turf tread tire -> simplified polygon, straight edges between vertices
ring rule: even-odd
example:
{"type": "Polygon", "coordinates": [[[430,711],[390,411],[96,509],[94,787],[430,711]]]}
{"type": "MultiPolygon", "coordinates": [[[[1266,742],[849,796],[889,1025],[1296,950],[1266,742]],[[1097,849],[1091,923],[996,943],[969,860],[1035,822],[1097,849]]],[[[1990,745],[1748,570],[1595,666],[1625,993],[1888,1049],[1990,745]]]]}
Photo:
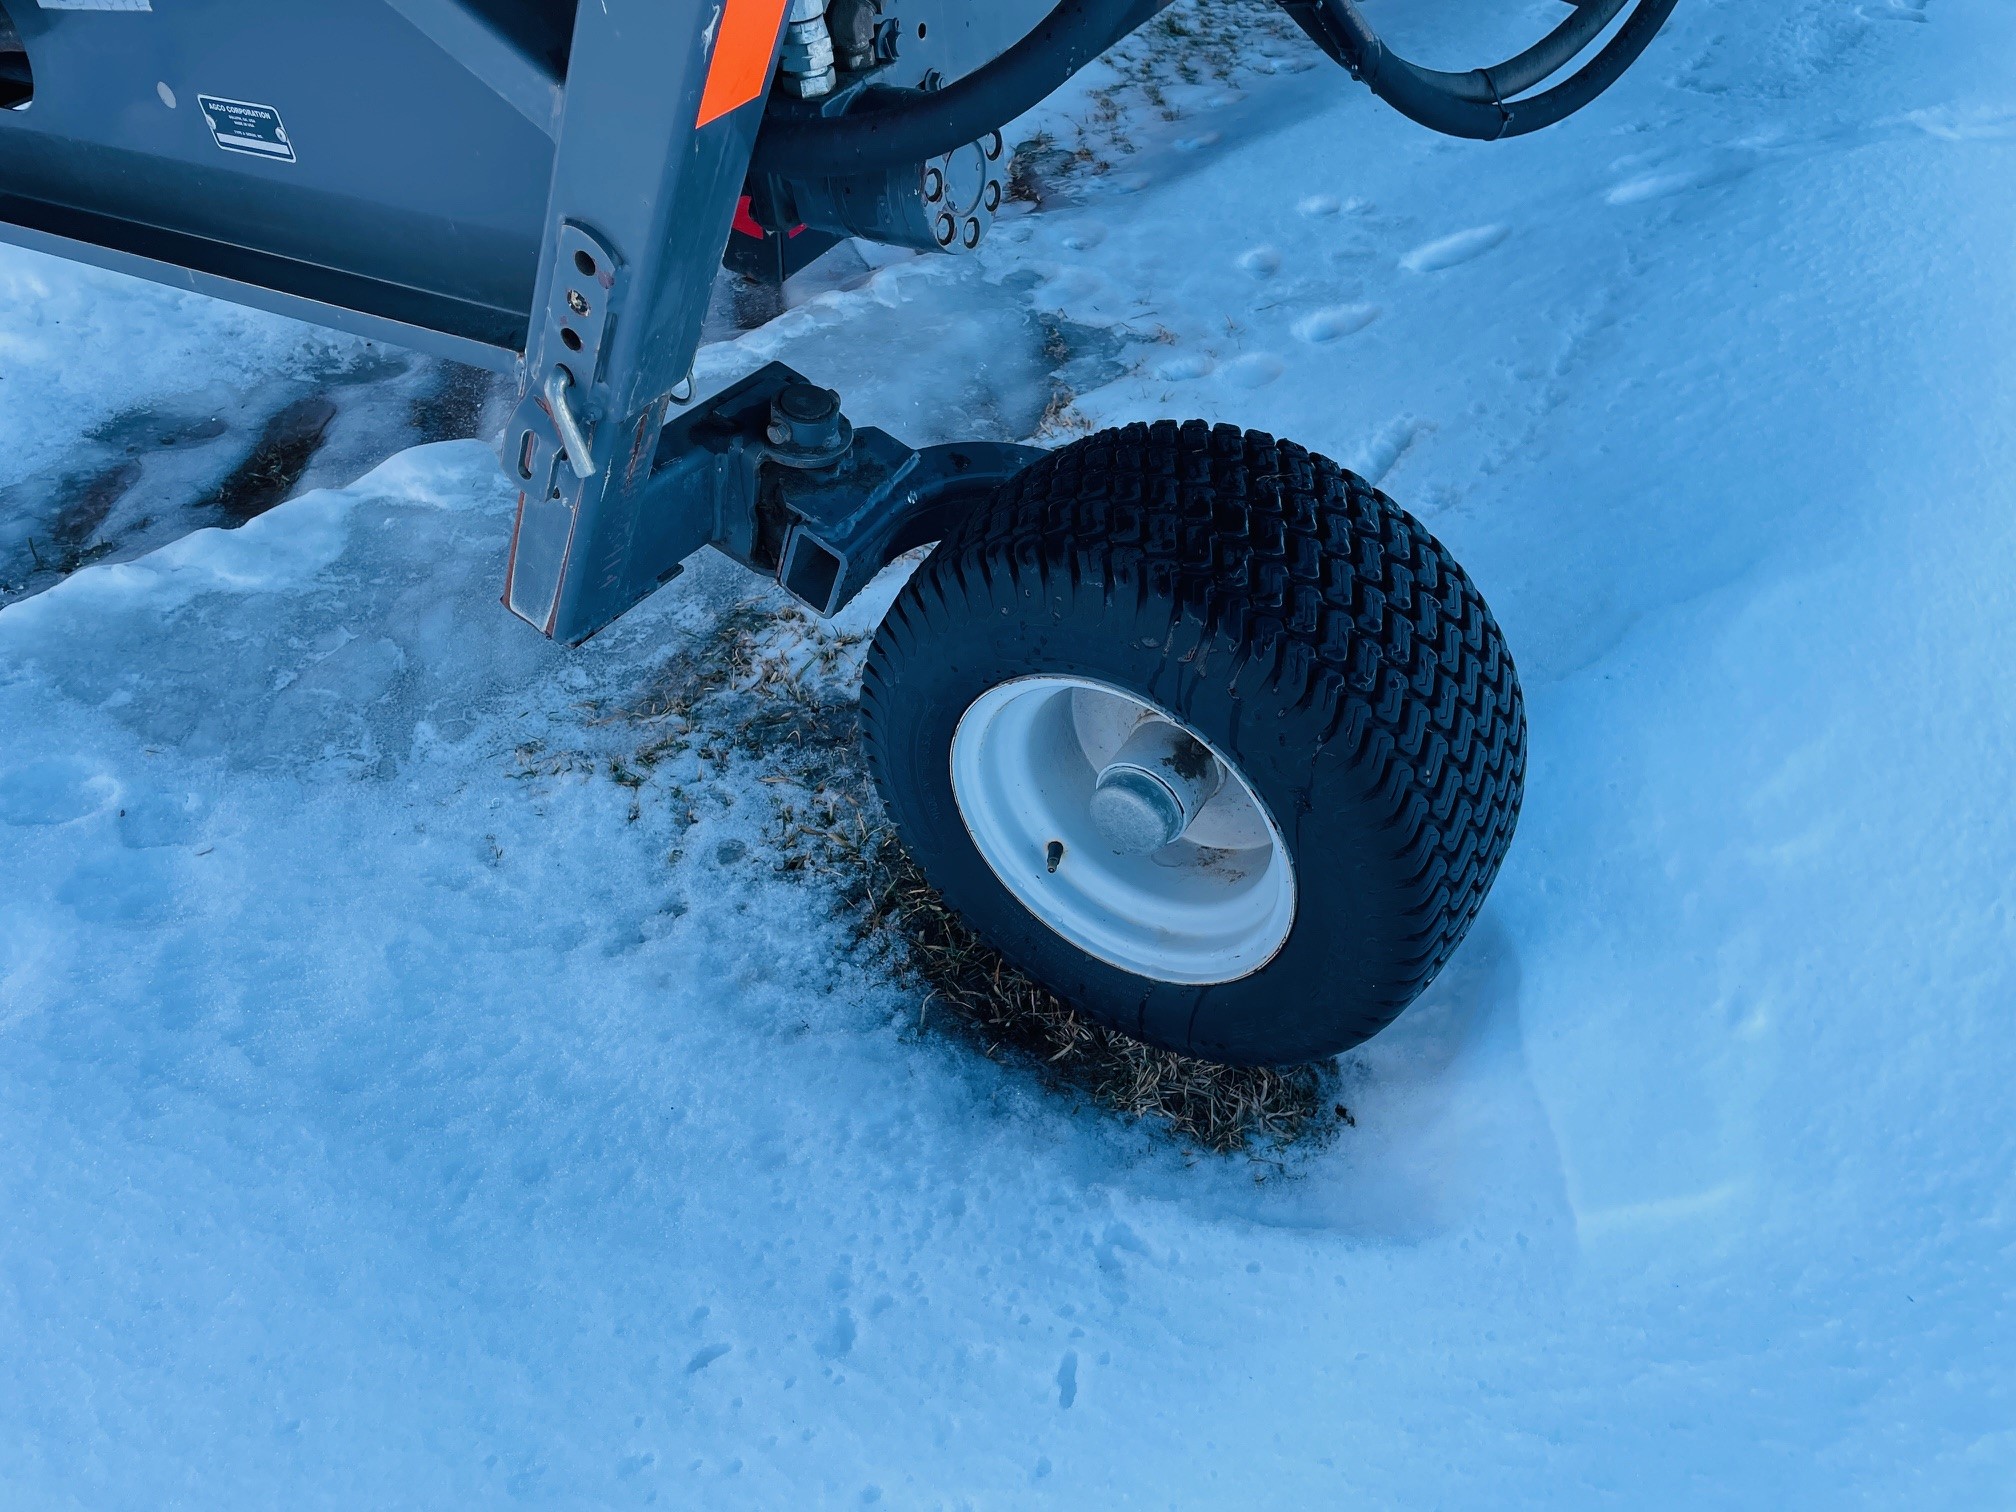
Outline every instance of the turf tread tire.
{"type": "MultiPolygon", "coordinates": [[[[1475,919],[1513,839],[1522,795],[1526,725],[1517,674],[1497,624],[1467,574],[1420,523],[1364,479],[1301,447],[1259,432],[1197,421],[1136,424],[1094,434],[1051,453],[1002,486],[931,554],[893,605],[864,666],[862,705],[870,765],[883,798],[928,875],[1026,970],[1124,1030],[1177,1050],[1240,1061],[1297,1059],[1342,1049],[1383,1028],[1435,978],[1475,919]],[[908,701],[928,694],[936,663],[958,644],[962,625],[1018,626],[1027,621],[1040,659],[1083,656],[1086,624],[1129,637],[1148,677],[1164,677],[1151,663],[1181,669],[1163,703],[1189,716],[1186,700],[1220,689],[1233,707],[1263,706],[1350,795],[1353,844],[1370,855],[1367,888],[1379,898],[1378,963],[1314,1021],[1241,1027],[1160,1000],[1200,989],[1157,989],[1099,965],[1060,965],[1054,936],[1051,949],[1001,915],[1021,906],[972,871],[979,858],[919,791],[936,781],[914,736],[896,737],[908,701]]],[[[1316,861],[1298,852],[1301,875],[1316,861]]]]}

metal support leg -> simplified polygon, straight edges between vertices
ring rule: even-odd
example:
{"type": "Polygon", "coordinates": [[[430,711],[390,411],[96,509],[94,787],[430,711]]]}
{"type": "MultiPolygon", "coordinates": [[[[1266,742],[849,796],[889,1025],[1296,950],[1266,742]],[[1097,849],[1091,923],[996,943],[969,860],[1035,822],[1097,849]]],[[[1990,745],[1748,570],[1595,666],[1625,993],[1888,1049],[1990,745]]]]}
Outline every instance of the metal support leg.
{"type": "MultiPolygon", "coordinates": [[[[582,640],[632,601],[633,560],[668,393],[689,373],[710,291],[748,164],[784,16],[782,0],[596,0],[577,11],[520,404],[505,440],[503,460],[522,490],[503,602],[542,632],[568,642],[582,640]]],[[[707,501],[660,497],[653,502],[677,518],[650,522],[650,534],[689,542],[683,557],[714,533],[707,501]]]]}
{"type": "Polygon", "coordinates": [[[784,12],[784,0],[726,0],[712,31],[701,0],[600,0],[581,6],[572,48],[550,215],[521,399],[503,453],[521,494],[504,599],[513,612],[554,638],[581,641],[675,574],[681,561],[707,543],[770,575],[820,613],[834,613],[895,555],[940,533],[956,513],[1041,453],[1033,448],[984,443],[913,450],[877,429],[849,430],[834,396],[777,363],[667,422],[668,395],[690,371],[709,293],[743,183],[784,12]],[[722,68],[742,67],[741,84],[722,85],[722,68]]]}

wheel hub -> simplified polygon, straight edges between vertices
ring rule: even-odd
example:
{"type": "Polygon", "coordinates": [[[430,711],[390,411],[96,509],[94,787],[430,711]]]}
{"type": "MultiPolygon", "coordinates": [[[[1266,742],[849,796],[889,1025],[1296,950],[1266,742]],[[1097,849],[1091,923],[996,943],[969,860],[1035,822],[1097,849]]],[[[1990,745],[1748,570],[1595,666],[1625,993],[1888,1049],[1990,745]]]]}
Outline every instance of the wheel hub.
{"type": "Polygon", "coordinates": [[[1278,825],[1235,764],[1174,715],[1112,685],[1081,678],[1036,675],[1000,684],[974,701],[958,724],[951,750],[952,787],[963,821],[979,853],[1010,893],[1057,934],[1095,958],[1154,981],[1199,984],[1236,980],[1263,967],[1285,943],[1295,915],[1295,867],[1278,825]]]}
{"type": "Polygon", "coordinates": [[[1146,854],[1175,842],[1222,785],[1223,771],[1208,749],[1167,720],[1144,713],[1122,748],[1099,774],[1089,806],[1095,827],[1117,855],[1146,854]]]}

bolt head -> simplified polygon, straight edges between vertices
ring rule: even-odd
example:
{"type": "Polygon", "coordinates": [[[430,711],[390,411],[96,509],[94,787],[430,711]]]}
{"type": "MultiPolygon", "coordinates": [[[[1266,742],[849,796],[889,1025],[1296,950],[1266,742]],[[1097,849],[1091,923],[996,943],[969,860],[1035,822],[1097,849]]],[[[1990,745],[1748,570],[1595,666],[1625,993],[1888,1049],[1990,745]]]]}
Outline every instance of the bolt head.
{"type": "Polygon", "coordinates": [[[839,397],[837,392],[811,384],[795,382],[786,385],[778,392],[775,403],[780,414],[789,421],[800,423],[816,423],[832,418],[839,409],[839,397]]]}
{"type": "Polygon", "coordinates": [[[846,451],[852,433],[841,414],[838,392],[801,382],[791,382],[782,387],[772,399],[766,434],[771,443],[782,450],[779,459],[796,466],[812,466],[815,459],[833,460],[846,451]]]}
{"type": "Polygon", "coordinates": [[[780,82],[790,92],[800,98],[809,99],[820,98],[832,91],[837,81],[837,73],[829,66],[819,72],[803,76],[788,74],[780,74],[780,82]]]}

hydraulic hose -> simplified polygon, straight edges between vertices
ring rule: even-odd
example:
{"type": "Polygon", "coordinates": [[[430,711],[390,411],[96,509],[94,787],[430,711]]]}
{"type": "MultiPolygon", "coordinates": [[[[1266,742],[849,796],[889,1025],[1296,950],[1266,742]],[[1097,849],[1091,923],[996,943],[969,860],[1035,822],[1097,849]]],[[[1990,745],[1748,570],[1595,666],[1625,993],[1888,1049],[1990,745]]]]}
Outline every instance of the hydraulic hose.
{"type": "Polygon", "coordinates": [[[1444,134],[1478,140],[1495,140],[1538,131],[1575,113],[1608,89],[1637,59],[1662,28],[1678,0],[1639,0],[1624,24],[1592,60],[1556,87],[1524,99],[1511,99],[1551,77],[1601,35],[1622,10],[1627,0],[1580,0],[1575,13],[1533,47],[1493,67],[1459,75],[1425,69],[1392,53],[1364,20],[1353,0],[1293,0],[1286,6],[1323,47],[1387,103],[1415,122],[1444,134]]]}
{"type": "Polygon", "coordinates": [[[1063,0],[1019,43],[975,71],[937,90],[870,88],[847,114],[835,118],[767,119],[754,151],[751,172],[799,178],[842,176],[930,160],[981,138],[1030,109],[1107,48],[1161,10],[1170,0],[1063,0]]]}
{"type": "MultiPolygon", "coordinates": [[[[755,147],[751,173],[795,178],[840,177],[926,161],[983,137],[1031,108],[1092,59],[1161,10],[1170,0],[1061,0],[1045,19],[1007,52],[950,85],[934,90],[869,88],[843,116],[767,119],[755,147]]],[[[1490,68],[1455,74],[1422,68],[1390,51],[1351,0],[1281,0],[1284,7],[1329,54],[1404,116],[1443,134],[1484,141],[1518,136],[1550,126],[1581,109],[1610,87],[1635,62],[1663,26],[1678,0],[1637,0],[1630,16],[1592,60],[1555,87],[1521,99],[1513,99],[1547,80],[1599,38],[1631,0],[1571,0],[1576,12],[1532,47],[1490,68]]]]}

